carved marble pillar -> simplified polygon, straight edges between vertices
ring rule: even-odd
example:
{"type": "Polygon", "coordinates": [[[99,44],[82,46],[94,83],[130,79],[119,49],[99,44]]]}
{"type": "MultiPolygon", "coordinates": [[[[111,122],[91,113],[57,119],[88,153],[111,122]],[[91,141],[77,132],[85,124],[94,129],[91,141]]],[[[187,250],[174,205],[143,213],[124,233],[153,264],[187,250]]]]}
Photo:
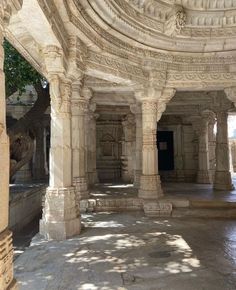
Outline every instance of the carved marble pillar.
{"type": "Polygon", "coordinates": [[[211,178],[212,182],[214,180],[215,172],[216,160],[215,156],[216,138],[214,130],[215,125],[216,121],[215,119],[215,115],[212,111],[212,114],[209,119],[208,128],[208,134],[209,152],[209,166],[211,174],[211,178]]]}
{"type": "Polygon", "coordinates": [[[176,140],[176,151],[175,162],[175,166],[177,177],[178,182],[184,182],[185,178],[184,169],[183,150],[182,139],[183,141],[182,132],[182,125],[177,125],[176,140]]]}
{"type": "Polygon", "coordinates": [[[128,114],[125,118],[122,123],[124,135],[124,139],[122,149],[122,179],[124,182],[128,182],[132,183],[134,178],[133,161],[133,149],[135,137],[135,120],[133,114],[128,114]]]}
{"type": "Polygon", "coordinates": [[[197,134],[198,138],[198,166],[197,179],[197,183],[204,184],[209,184],[212,182],[211,177],[209,162],[209,152],[208,133],[208,129],[209,115],[207,112],[203,112],[201,116],[193,118],[193,123],[192,121],[193,127],[194,129],[197,134]]]}
{"type": "Polygon", "coordinates": [[[73,183],[76,189],[77,202],[79,205],[79,200],[88,198],[88,184],[86,174],[86,159],[85,136],[85,120],[87,112],[88,106],[88,100],[85,96],[87,91],[81,90],[80,83],[77,84],[73,84],[72,89],[72,140],[73,156],[72,161],[73,183]]]}
{"type": "Polygon", "coordinates": [[[8,229],[9,203],[9,163],[10,159],[9,146],[9,139],[7,135],[6,122],[6,113],[5,90],[5,77],[3,69],[4,57],[3,41],[4,33],[4,27],[9,23],[11,12],[15,12],[15,10],[19,10],[21,6],[21,2],[16,0],[14,4],[10,1],[0,1],[0,162],[1,166],[0,175],[0,290],[16,290],[18,289],[16,281],[13,276],[13,257],[12,234],[8,229]]]}
{"type": "Polygon", "coordinates": [[[140,104],[138,102],[135,106],[131,106],[131,110],[135,115],[136,136],[135,149],[135,163],[134,182],[134,186],[137,188],[141,187],[140,186],[140,179],[142,172],[142,109],[140,104]]]}
{"type": "Polygon", "coordinates": [[[96,136],[96,120],[98,116],[98,115],[93,112],[96,110],[96,104],[94,103],[90,103],[87,118],[86,140],[87,146],[87,168],[88,184],[90,185],[94,185],[98,180],[97,172],[96,167],[96,141],[97,143],[96,136]]]}
{"type": "Polygon", "coordinates": [[[36,138],[35,155],[34,153],[33,175],[34,179],[38,180],[42,180],[45,179],[45,153],[46,147],[45,149],[44,134],[44,128],[43,123],[38,122],[35,128],[36,138]]]}
{"type": "Polygon", "coordinates": [[[216,114],[217,123],[216,146],[216,169],[214,183],[214,189],[219,190],[232,190],[233,188],[230,171],[229,160],[229,153],[228,130],[228,126],[227,122],[228,118],[228,114],[226,110],[224,111],[217,111],[216,114]]]}
{"type": "Polygon", "coordinates": [[[156,134],[157,132],[157,100],[153,99],[147,99],[142,101],[142,174],[140,180],[139,197],[145,199],[156,199],[162,196],[163,194],[162,190],[161,185],[160,177],[158,173],[158,163],[157,140],[156,134]]]}
{"type": "Polygon", "coordinates": [[[43,210],[43,216],[40,222],[40,233],[48,239],[62,240],[80,233],[81,226],[80,219],[79,208],[76,203],[76,195],[75,188],[72,184],[72,154],[71,133],[72,129],[71,110],[71,84],[57,75],[52,75],[49,80],[50,84],[51,110],[51,137],[50,160],[50,175],[49,186],[46,193],[45,202],[45,206],[43,210]]]}

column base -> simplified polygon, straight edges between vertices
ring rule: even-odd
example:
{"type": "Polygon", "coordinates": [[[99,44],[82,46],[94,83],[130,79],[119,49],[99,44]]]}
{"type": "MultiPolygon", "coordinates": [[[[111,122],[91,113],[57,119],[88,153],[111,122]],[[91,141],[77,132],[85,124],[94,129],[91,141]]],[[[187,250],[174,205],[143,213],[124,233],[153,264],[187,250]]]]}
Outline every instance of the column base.
{"type": "Polygon", "coordinates": [[[143,206],[145,215],[149,217],[170,217],[172,213],[172,204],[169,202],[161,201],[149,200],[151,201],[144,201],[143,206]]]}
{"type": "Polygon", "coordinates": [[[76,196],[78,204],[79,204],[79,200],[86,199],[90,198],[89,197],[88,185],[88,181],[86,177],[75,177],[73,180],[73,184],[76,190],[76,196]]]}
{"type": "Polygon", "coordinates": [[[160,176],[158,175],[141,175],[140,180],[139,198],[146,199],[156,199],[161,197],[162,195],[163,197],[163,192],[162,190],[160,176]]]}
{"type": "Polygon", "coordinates": [[[45,206],[43,210],[43,216],[40,222],[40,233],[47,239],[60,240],[64,240],[71,237],[79,234],[81,230],[81,226],[79,208],[76,202],[75,189],[73,186],[68,188],[48,188],[46,193],[45,202],[45,206]]]}
{"type": "Polygon", "coordinates": [[[95,185],[93,184],[98,183],[98,178],[96,170],[95,172],[88,172],[88,184],[91,185],[95,185]]]}
{"type": "Polygon", "coordinates": [[[197,176],[197,183],[202,184],[211,184],[212,182],[211,175],[210,171],[206,170],[199,170],[197,176]]]}
{"type": "Polygon", "coordinates": [[[140,170],[135,170],[134,177],[134,187],[139,189],[140,185],[140,181],[142,173],[142,171],[140,170]]]}
{"type": "Polygon", "coordinates": [[[234,189],[234,186],[233,186],[230,172],[226,171],[216,171],[215,174],[214,184],[213,188],[216,190],[225,190],[230,191],[234,189]]]}
{"type": "Polygon", "coordinates": [[[12,235],[11,231],[7,230],[6,230],[0,234],[0,289],[3,290],[17,290],[18,288],[17,283],[13,276],[13,252],[12,239],[12,235]]]}

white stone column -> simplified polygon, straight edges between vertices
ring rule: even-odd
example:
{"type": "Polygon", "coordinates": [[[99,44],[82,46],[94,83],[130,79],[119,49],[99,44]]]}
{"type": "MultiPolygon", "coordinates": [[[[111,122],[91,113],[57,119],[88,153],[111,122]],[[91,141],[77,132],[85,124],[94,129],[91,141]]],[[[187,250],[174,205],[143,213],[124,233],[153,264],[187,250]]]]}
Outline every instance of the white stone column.
{"type": "Polygon", "coordinates": [[[34,157],[33,161],[33,175],[34,179],[41,180],[45,179],[45,153],[46,147],[45,149],[44,134],[44,124],[39,122],[38,121],[35,128],[36,136],[36,145],[34,157]]]}
{"type": "Polygon", "coordinates": [[[228,118],[228,114],[227,111],[217,111],[216,114],[217,123],[216,146],[216,169],[214,183],[214,189],[219,190],[231,190],[233,189],[230,171],[229,160],[229,153],[228,130],[228,126],[227,122],[228,118]]]}
{"type": "Polygon", "coordinates": [[[201,116],[193,118],[193,127],[198,137],[198,166],[197,179],[197,183],[202,184],[209,184],[212,182],[211,177],[209,162],[209,150],[208,135],[208,131],[209,113],[204,111],[201,115],[201,116]]]}
{"type": "Polygon", "coordinates": [[[134,182],[134,186],[137,188],[141,187],[140,186],[140,179],[142,172],[142,109],[140,104],[138,102],[135,106],[131,106],[131,110],[135,115],[136,136],[135,149],[135,165],[134,182]]]}
{"type": "Polygon", "coordinates": [[[59,75],[52,75],[50,79],[51,115],[51,137],[50,160],[50,179],[45,198],[45,206],[43,210],[43,216],[40,222],[40,233],[49,239],[63,240],[80,233],[81,226],[80,221],[79,208],[76,203],[76,198],[75,189],[72,184],[72,155],[71,132],[72,125],[71,114],[71,84],[58,76],[59,75]]]}
{"type": "Polygon", "coordinates": [[[142,173],[140,179],[139,197],[145,199],[157,199],[163,195],[161,184],[160,177],[158,173],[158,163],[157,140],[157,105],[157,100],[153,99],[147,99],[142,101],[142,173]]]}
{"type": "Polygon", "coordinates": [[[183,153],[183,146],[182,142],[183,138],[182,133],[182,125],[177,125],[176,138],[176,150],[175,165],[176,175],[177,173],[177,178],[178,182],[184,182],[185,180],[184,166],[183,153]]]}
{"type": "Polygon", "coordinates": [[[90,103],[87,118],[86,140],[87,140],[87,168],[88,184],[90,185],[94,185],[98,180],[97,172],[96,167],[96,141],[97,143],[96,136],[96,120],[98,116],[98,114],[93,113],[96,109],[96,104],[94,103],[90,103]]]}
{"type": "Polygon", "coordinates": [[[216,138],[214,131],[215,124],[216,122],[214,113],[212,111],[212,114],[210,118],[209,119],[208,130],[208,134],[209,152],[209,166],[211,174],[211,178],[212,182],[214,180],[215,172],[216,160],[215,156],[216,138]]]}
{"type": "Polygon", "coordinates": [[[135,120],[133,114],[128,114],[122,122],[123,129],[124,135],[124,139],[122,149],[122,180],[125,182],[129,183],[133,182],[134,177],[133,162],[133,148],[135,137],[135,120]]]}
{"type": "Polygon", "coordinates": [[[81,90],[80,83],[72,85],[72,91],[72,140],[73,156],[72,161],[73,183],[76,189],[77,203],[79,203],[79,200],[88,198],[88,184],[86,176],[86,159],[85,136],[85,120],[88,108],[88,99],[85,90],[81,90]]]}

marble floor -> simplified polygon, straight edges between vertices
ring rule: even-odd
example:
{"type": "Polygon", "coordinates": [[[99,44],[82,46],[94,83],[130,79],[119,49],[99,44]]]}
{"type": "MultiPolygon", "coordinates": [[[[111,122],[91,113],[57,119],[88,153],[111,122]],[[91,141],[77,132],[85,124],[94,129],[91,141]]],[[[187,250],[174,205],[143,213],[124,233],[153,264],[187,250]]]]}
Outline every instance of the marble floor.
{"type": "Polygon", "coordinates": [[[236,220],[212,219],[149,219],[141,213],[97,213],[83,215],[85,227],[81,235],[70,240],[59,242],[52,241],[48,242],[38,235],[33,240],[30,247],[15,260],[15,275],[19,283],[20,290],[109,290],[117,289],[144,290],[236,290],[236,220]]]}
{"type": "MultiPolygon", "coordinates": [[[[236,189],[235,189],[231,191],[219,191],[213,190],[212,185],[207,184],[185,183],[169,182],[167,183],[162,183],[164,194],[164,198],[173,199],[198,200],[217,200],[229,202],[236,202],[236,189]]],[[[136,188],[134,188],[133,184],[113,183],[103,183],[97,184],[90,190],[90,198],[123,198],[138,197],[138,192],[136,188]]],[[[232,176],[232,181],[235,187],[236,188],[236,176],[235,172],[232,176]]]]}

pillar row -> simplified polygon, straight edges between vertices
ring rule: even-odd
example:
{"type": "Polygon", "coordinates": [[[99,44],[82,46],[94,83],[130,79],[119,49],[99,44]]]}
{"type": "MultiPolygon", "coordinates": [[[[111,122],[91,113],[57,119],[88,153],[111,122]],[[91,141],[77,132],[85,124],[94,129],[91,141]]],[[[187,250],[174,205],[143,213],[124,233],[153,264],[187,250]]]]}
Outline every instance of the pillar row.
{"type": "Polygon", "coordinates": [[[50,174],[49,187],[47,188],[45,200],[45,206],[43,210],[43,216],[40,222],[40,233],[48,239],[62,240],[80,233],[80,219],[79,208],[76,202],[76,193],[72,183],[72,160],[71,127],[71,84],[57,75],[53,75],[50,79],[51,114],[51,137],[50,160],[50,174]]]}

